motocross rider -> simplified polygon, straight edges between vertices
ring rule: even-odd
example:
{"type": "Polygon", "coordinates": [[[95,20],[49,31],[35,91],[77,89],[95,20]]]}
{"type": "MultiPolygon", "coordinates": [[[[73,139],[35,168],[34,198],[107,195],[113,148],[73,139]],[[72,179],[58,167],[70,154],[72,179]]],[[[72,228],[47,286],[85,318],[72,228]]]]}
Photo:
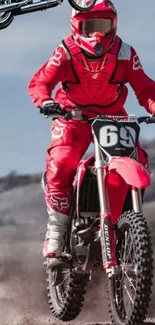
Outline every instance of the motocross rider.
{"type": "MultiPolygon", "coordinates": [[[[137,97],[139,104],[144,107],[150,113],[155,113],[155,82],[148,77],[144,72],[141,62],[134,48],[124,42],[116,35],[117,27],[117,12],[111,1],[106,1],[98,0],[93,8],[87,12],[79,12],[72,9],[71,14],[71,28],[72,34],[64,38],[61,44],[56,49],[49,59],[33,76],[28,85],[28,92],[34,104],[47,116],[50,109],[54,113],[61,114],[63,106],[70,106],[81,107],[84,114],[88,116],[95,116],[100,113],[110,115],[127,115],[124,106],[128,94],[127,83],[131,85],[137,97]],[[50,94],[60,81],[60,85],[54,97],[50,94]]],[[[68,223],[72,191],[72,185],[78,164],[92,140],[91,128],[87,121],[77,120],[78,119],[66,120],[60,117],[59,119],[55,119],[52,124],[51,143],[47,151],[46,169],[47,177],[47,183],[45,197],[49,219],[44,245],[43,253],[44,257],[48,257],[52,264],[52,260],[61,255],[64,245],[66,232],[68,223]]],[[[138,144],[138,154],[139,160],[145,167],[148,164],[147,155],[138,144]]]]}

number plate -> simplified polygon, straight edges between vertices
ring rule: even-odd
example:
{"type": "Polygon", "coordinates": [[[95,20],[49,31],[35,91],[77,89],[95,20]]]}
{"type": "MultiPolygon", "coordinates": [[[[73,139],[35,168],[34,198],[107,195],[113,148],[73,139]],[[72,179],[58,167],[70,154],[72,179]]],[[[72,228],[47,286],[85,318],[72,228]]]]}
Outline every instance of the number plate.
{"type": "Polygon", "coordinates": [[[97,119],[93,122],[92,126],[99,145],[102,150],[106,153],[107,153],[111,156],[130,156],[133,152],[136,146],[138,141],[140,128],[138,124],[134,121],[135,122],[129,121],[119,121],[111,120],[97,119]]]}

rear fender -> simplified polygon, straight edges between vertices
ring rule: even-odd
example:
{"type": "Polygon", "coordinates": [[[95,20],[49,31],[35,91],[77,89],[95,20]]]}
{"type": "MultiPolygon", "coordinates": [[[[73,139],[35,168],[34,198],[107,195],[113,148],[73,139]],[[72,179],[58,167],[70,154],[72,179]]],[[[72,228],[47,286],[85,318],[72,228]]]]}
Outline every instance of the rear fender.
{"type": "Polygon", "coordinates": [[[113,157],[110,162],[108,166],[108,171],[112,172],[114,171],[120,175],[128,185],[141,189],[145,188],[149,186],[151,182],[151,176],[149,171],[141,164],[135,160],[129,157],[113,157]]]}

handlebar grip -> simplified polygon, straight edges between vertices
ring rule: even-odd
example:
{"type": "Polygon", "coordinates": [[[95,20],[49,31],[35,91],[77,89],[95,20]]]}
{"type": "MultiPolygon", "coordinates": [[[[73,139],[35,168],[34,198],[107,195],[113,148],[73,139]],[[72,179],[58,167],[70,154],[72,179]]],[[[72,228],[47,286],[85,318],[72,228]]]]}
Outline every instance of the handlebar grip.
{"type": "MultiPolygon", "coordinates": [[[[55,117],[62,116],[66,117],[64,116],[67,115],[66,118],[68,118],[68,119],[72,117],[72,113],[64,109],[63,108],[61,113],[63,114],[53,114],[51,109],[51,115],[50,113],[44,116],[48,116],[46,117],[50,116],[55,117]]],[[[44,114],[43,108],[42,107],[39,109],[40,113],[40,114],[44,114]]]]}

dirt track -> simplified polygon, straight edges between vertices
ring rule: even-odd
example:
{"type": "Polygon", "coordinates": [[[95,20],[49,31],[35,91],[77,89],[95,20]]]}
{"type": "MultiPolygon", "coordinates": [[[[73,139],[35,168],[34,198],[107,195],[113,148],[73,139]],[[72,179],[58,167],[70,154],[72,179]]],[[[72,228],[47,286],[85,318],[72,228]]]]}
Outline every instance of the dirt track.
{"type": "MultiPolygon", "coordinates": [[[[32,185],[27,187],[18,189],[0,194],[0,325],[47,325],[59,323],[53,319],[46,300],[44,272],[42,254],[42,242],[44,238],[44,234],[46,221],[46,213],[43,195],[40,189],[39,185],[32,185]]],[[[86,298],[83,310],[74,323],[101,323],[109,321],[108,309],[105,291],[104,278],[104,272],[98,272],[89,284],[86,298]]],[[[149,216],[149,220],[152,229],[155,224],[153,212],[155,204],[146,209],[149,216]]],[[[155,314],[153,303],[155,296],[155,289],[150,310],[149,317],[154,318],[155,314]]],[[[155,233],[154,235],[154,245],[155,243],[155,233]]]]}

